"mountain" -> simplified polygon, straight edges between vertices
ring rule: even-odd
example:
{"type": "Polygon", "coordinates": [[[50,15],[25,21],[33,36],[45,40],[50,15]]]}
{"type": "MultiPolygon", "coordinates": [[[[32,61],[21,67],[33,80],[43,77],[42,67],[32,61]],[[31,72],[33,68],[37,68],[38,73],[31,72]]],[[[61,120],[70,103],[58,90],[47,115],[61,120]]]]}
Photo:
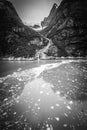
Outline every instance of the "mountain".
{"type": "Polygon", "coordinates": [[[44,18],[44,19],[41,23],[41,24],[43,28],[42,30],[37,32],[31,27],[25,26],[14,7],[11,2],[10,2],[6,0],[0,0],[0,57],[37,57],[39,56],[41,58],[45,56],[45,58],[50,57],[48,56],[58,57],[62,57],[72,56],[77,57],[81,56],[83,57],[87,56],[87,7],[87,2],[86,0],[80,1],[82,0],[64,0],[60,3],[59,7],[55,2],[52,8],[48,17],[44,18]]]}
{"type": "MultiPolygon", "coordinates": [[[[63,0],[60,4],[58,8],[55,8],[57,7],[53,5],[53,7],[49,15],[46,19],[41,22],[44,23],[43,26],[48,26],[40,32],[43,35],[52,40],[53,44],[57,49],[58,56],[76,56],[74,57],[83,56],[87,56],[87,1],[85,0],[63,0]]],[[[51,45],[51,49],[52,51],[52,47],[51,45]]],[[[49,50],[50,52],[50,47],[49,50]]]]}
{"type": "Polygon", "coordinates": [[[12,56],[17,57],[31,57],[35,55],[36,50],[38,50],[44,46],[41,41],[42,37],[40,34],[27,26],[23,24],[22,20],[20,18],[11,2],[6,0],[0,0],[0,57],[7,57],[11,56],[12,58],[12,56]]]}
{"type": "Polygon", "coordinates": [[[56,3],[54,3],[52,8],[48,17],[45,17],[43,21],[41,23],[42,27],[48,26],[52,20],[56,13],[58,6],[56,3]]]}

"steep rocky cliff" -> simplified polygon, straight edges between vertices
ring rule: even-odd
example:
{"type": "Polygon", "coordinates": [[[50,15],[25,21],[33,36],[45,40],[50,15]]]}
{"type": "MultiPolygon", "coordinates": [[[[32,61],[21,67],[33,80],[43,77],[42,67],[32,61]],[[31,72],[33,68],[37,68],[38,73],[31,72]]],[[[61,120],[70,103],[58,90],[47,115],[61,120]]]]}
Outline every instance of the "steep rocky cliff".
{"type": "Polygon", "coordinates": [[[47,56],[52,56],[56,57],[67,56],[76,56],[74,57],[83,56],[87,56],[87,2],[86,0],[80,1],[82,0],[63,0],[59,6],[59,8],[56,3],[53,6],[48,17],[45,18],[41,23],[43,27],[45,27],[46,28],[41,31],[37,32],[35,31],[31,28],[27,26],[25,26],[20,18],[11,2],[10,2],[6,0],[0,0],[0,57],[8,56],[7,57],[11,56],[18,57],[34,57],[35,55],[40,53],[41,57],[44,53],[46,57],[47,56]]]}
{"type": "Polygon", "coordinates": [[[56,14],[58,6],[56,3],[54,3],[52,8],[48,17],[45,17],[43,21],[41,23],[42,27],[48,26],[51,22],[52,25],[52,20],[56,14]]]}
{"type": "Polygon", "coordinates": [[[41,35],[37,32],[27,26],[25,26],[20,18],[11,2],[10,2],[6,0],[0,0],[0,57],[4,57],[5,56],[10,57],[8,56],[21,57],[31,57],[35,55],[36,50],[42,48],[44,46],[41,42],[41,35]]]}
{"type": "MultiPolygon", "coordinates": [[[[47,27],[40,32],[48,38],[52,40],[55,46],[58,50],[58,56],[87,56],[87,1],[85,0],[63,0],[59,6],[56,10],[54,16],[54,12],[53,14],[51,9],[51,18],[53,19],[50,19],[50,14],[47,19],[46,17],[47,20],[48,18],[49,23],[48,25],[46,21],[44,25],[47,25],[47,27]]],[[[44,21],[42,22],[44,23],[44,21]]]]}

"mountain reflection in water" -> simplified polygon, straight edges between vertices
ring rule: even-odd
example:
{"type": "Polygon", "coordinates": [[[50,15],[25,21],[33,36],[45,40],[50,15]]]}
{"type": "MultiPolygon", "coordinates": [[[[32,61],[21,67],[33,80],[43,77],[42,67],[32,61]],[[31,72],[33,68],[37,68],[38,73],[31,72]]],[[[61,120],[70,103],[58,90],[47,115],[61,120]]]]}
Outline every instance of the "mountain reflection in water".
{"type": "Polygon", "coordinates": [[[0,99],[0,126],[2,130],[55,130],[86,130],[87,128],[87,75],[87,61],[74,60],[70,60],[70,61],[66,60],[59,63],[55,63],[45,64],[29,70],[19,71],[21,72],[16,72],[11,75],[0,79],[1,83],[0,96],[4,95],[2,99],[1,101],[0,99]]]}

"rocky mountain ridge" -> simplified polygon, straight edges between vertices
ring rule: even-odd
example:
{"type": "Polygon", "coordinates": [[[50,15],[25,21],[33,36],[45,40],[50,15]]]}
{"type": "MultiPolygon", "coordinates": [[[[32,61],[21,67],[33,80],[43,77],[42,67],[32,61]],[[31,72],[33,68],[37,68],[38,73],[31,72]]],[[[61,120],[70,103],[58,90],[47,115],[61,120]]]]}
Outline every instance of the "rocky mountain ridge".
{"type": "Polygon", "coordinates": [[[58,7],[56,3],[55,2],[53,6],[48,17],[44,18],[44,19],[41,23],[42,27],[46,27],[40,31],[36,31],[32,29],[32,28],[25,25],[23,23],[14,7],[11,2],[10,2],[6,0],[0,0],[0,49],[0,57],[23,57],[27,58],[34,57],[38,57],[42,59],[44,57],[46,58],[51,56],[54,57],[79,57],[83,57],[87,56],[87,18],[86,20],[87,14],[87,2],[86,0],[80,1],[82,0],[63,0],[58,7]]]}
{"type": "Polygon", "coordinates": [[[53,18],[56,14],[56,13],[58,6],[56,3],[54,3],[52,8],[48,17],[45,17],[43,21],[41,23],[42,27],[45,27],[49,25],[53,18]]]}
{"type": "MultiPolygon", "coordinates": [[[[86,0],[80,1],[82,0],[63,0],[57,9],[56,8],[55,15],[52,13],[50,13],[48,17],[46,18],[47,20],[44,24],[44,19],[43,21],[44,25],[47,25],[47,27],[41,31],[42,34],[48,38],[51,39],[54,44],[55,47],[57,48],[58,56],[76,56],[74,57],[83,56],[87,56],[87,2],[86,0]],[[53,19],[50,19],[50,15],[51,14],[51,18],[53,19]],[[49,20],[49,25],[48,23],[49,20]]],[[[50,11],[52,12],[52,10],[50,11]]]]}
{"type": "Polygon", "coordinates": [[[34,57],[37,50],[38,50],[44,47],[45,45],[46,47],[46,43],[43,44],[41,40],[46,41],[46,42],[49,41],[44,38],[42,38],[42,37],[39,33],[35,31],[31,28],[25,25],[24,24],[21,19],[17,13],[17,12],[11,2],[6,0],[0,0],[0,57],[29,57],[27,58],[32,57],[34,57]]]}

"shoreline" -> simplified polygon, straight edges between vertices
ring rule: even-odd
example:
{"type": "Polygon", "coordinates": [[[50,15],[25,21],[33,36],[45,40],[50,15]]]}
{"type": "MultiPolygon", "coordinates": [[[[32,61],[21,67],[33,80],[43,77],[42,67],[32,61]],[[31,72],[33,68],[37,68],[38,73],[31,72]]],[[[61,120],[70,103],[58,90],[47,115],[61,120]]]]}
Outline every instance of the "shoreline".
{"type": "Polygon", "coordinates": [[[0,58],[0,61],[36,61],[49,60],[68,60],[73,59],[71,60],[79,59],[77,60],[81,59],[79,60],[84,59],[85,59],[86,61],[87,57],[52,57],[40,58],[41,59],[35,58],[20,58],[22,57],[18,58],[12,58],[8,57],[10,58],[0,58]]]}

